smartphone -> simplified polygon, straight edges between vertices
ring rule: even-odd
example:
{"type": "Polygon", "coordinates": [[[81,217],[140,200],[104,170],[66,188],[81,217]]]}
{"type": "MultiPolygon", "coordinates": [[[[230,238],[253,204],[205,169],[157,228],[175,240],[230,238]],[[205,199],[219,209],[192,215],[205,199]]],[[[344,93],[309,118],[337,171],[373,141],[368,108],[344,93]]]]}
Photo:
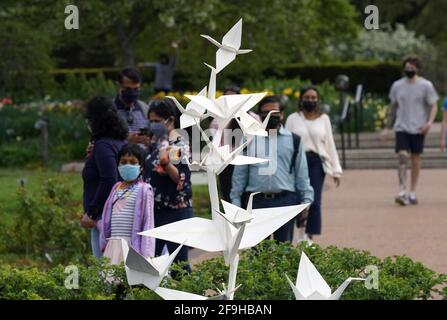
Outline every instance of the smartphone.
{"type": "Polygon", "coordinates": [[[140,128],[139,133],[140,136],[146,136],[150,137],[152,136],[152,132],[147,128],[140,128]]]}

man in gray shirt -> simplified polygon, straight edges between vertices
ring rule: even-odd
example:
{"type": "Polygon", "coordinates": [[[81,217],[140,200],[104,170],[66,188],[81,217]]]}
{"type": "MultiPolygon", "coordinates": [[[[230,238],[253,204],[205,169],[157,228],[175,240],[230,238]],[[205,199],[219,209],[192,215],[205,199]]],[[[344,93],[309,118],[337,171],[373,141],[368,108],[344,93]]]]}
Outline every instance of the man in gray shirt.
{"type": "Polygon", "coordinates": [[[437,93],[432,83],[419,75],[423,65],[418,57],[408,57],[403,61],[403,65],[405,77],[393,83],[389,94],[390,104],[386,128],[382,131],[381,136],[383,142],[393,127],[396,134],[396,145],[395,150],[398,156],[399,161],[398,174],[400,187],[400,191],[395,200],[399,205],[417,204],[416,187],[419,175],[421,163],[421,155],[423,151],[425,136],[429,131],[435,119],[437,111],[437,102],[439,98],[437,93]],[[407,173],[408,163],[411,158],[411,179],[410,194],[407,193],[407,173]]]}
{"type": "Polygon", "coordinates": [[[178,47],[177,43],[173,42],[172,46],[175,50],[175,54],[171,56],[165,54],[161,54],[160,57],[159,62],[144,62],[137,65],[143,67],[155,67],[155,76],[154,85],[155,95],[159,92],[163,92],[166,94],[173,90],[173,80],[174,70],[177,63],[178,55],[178,47]]]}

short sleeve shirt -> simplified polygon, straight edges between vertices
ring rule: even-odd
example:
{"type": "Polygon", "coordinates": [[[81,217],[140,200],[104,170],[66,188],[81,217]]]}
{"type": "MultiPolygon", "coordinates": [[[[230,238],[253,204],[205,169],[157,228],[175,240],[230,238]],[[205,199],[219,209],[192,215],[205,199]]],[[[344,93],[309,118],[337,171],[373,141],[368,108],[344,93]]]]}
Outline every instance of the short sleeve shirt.
{"type": "Polygon", "coordinates": [[[396,120],[394,128],[396,132],[406,132],[410,134],[419,134],[421,129],[428,120],[431,106],[438,101],[439,97],[432,83],[423,77],[419,77],[415,83],[411,83],[407,78],[403,78],[393,83],[389,96],[391,103],[397,104],[396,116],[396,120]]]}
{"type": "Polygon", "coordinates": [[[446,97],[443,102],[442,109],[443,112],[447,111],[447,97],[446,97]]]}

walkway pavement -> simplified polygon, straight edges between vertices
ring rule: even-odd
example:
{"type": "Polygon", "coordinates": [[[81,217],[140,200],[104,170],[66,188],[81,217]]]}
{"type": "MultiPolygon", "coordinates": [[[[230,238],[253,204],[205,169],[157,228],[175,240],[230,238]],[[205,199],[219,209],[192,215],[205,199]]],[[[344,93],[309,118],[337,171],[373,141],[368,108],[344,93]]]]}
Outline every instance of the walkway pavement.
{"type": "MultiPolygon", "coordinates": [[[[447,170],[424,170],[421,174],[418,193],[420,204],[416,206],[400,207],[394,204],[394,197],[397,192],[397,172],[393,170],[354,170],[345,172],[340,188],[336,188],[332,182],[327,178],[323,200],[323,228],[322,235],[315,238],[315,242],[325,247],[331,245],[361,249],[369,251],[374,255],[381,257],[396,255],[407,255],[413,259],[421,262],[438,272],[447,273],[447,170]]],[[[192,264],[217,255],[204,252],[196,249],[191,249],[190,254],[192,264]]]]}

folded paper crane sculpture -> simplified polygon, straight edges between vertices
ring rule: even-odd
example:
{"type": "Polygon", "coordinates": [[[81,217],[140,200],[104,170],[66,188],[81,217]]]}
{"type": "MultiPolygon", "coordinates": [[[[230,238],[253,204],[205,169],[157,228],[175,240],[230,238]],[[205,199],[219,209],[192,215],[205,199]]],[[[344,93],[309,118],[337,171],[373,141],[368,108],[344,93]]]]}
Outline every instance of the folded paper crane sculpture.
{"type": "MultiPolygon", "coordinates": [[[[185,109],[174,97],[168,96],[166,97],[173,100],[179,110],[182,114],[180,117],[180,128],[183,129],[195,125],[205,118],[207,117],[204,114],[206,110],[205,108],[198,104],[193,101],[189,102],[185,109]]],[[[198,94],[198,96],[206,96],[207,92],[207,87],[204,87],[198,94]]]]}
{"type": "Polygon", "coordinates": [[[219,48],[216,53],[216,71],[217,73],[224,69],[230,63],[236,59],[236,55],[248,53],[253,50],[247,49],[240,49],[241,44],[242,32],[242,18],[223,36],[222,43],[220,43],[211,37],[207,35],[200,35],[204,38],[208,40],[213,44],[219,48]]]}
{"type": "Polygon", "coordinates": [[[273,208],[257,209],[251,208],[253,194],[251,194],[249,203],[246,210],[222,200],[225,214],[220,213],[221,219],[216,219],[192,218],[179,221],[139,233],[140,235],[152,237],[178,243],[185,243],[185,245],[210,252],[216,252],[223,251],[225,260],[227,264],[231,264],[234,260],[239,250],[247,249],[256,245],[297,215],[303,210],[309,206],[308,204],[273,208]],[[239,220],[242,216],[246,220],[239,220]]]}
{"type": "MultiPolygon", "coordinates": [[[[232,300],[236,288],[236,280],[239,258],[239,251],[255,246],[304,210],[309,204],[273,208],[257,209],[252,209],[253,193],[250,197],[248,206],[244,209],[222,200],[223,212],[219,212],[219,195],[217,185],[217,176],[229,165],[245,165],[261,163],[269,160],[260,158],[241,155],[244,149],[251,143],[255,136],[267,136],[265,129],[271,114],[261,124],[248,115],[249,110],[259,103],[266,93],[245,94],[216,96],[216,75],[235,59],[237,55],[247,53],[252,50],[241,50],[242,26],[242,18],[224,35],[221,43],[206,35],[201,35],[218,47],[216,54],[216,67],[207,64],[211,71],[208,86],[204,88],[196,95],[185,95],[191,100],[185,108],[173,97],[170,97],[182,113],[181,128],[196,126],[200,131],[203,139],[206,143],[208,148],[206,153],[200,161],[187,162],[191,170],[203,170],[207,171],[208,186],[212,211],[212,219],[194,218],[179,221],[139,233],[140,235],[152,237],[178,243],[183,243],[189,246],[211,252],[223,252],[225,261],[229,268],[228,289],[225,293],[226,298],[232,300]],[[233,150],[229,145],[221,145],[223,131],[232,120],[236,120],[240,126],[245,136],[242,144],[233,150]],[[218,128],[213,136],[213,141],[207,136],[201,127],[201,121],[209,116],[218,123],[218,128]]],[[[158,287],[160,278],[149,284],[162,298],[198,299],[207,299],[199,295],[195,295],[170,289],[158,287]]],[[[150,268],[146,260],[135,257],[145,268],[140,267],[134,263],[127,266],[140,276],[135,282],[143,280],[141,273],[148,274],[150,268]]]]}
{"type": "Polygon", "coordinates": [[[287,280],[292,288],[295,295],[296,300],[338,300],[351,281],[356,280],[363,281],[366,279],[358,278],[349,278],[343,282],[343,283],[333,294],[329,286],[309,259],[304,252],[302,252],[296,282],[294,285],[287,275],[286,276],[287,280]]]}
{"type": "Polygon", "coordinates": [[[189,293],[182,291],[170,289],[162,287],[158,287],[153,291],[165,300],[227,300],[228,296],[234,293],[240,286],[239,284],[233,291],[228,291],[224,285],[224,290],[217,289],[219,293],[218,295],[210,297],[189,293]]]}
{"type": "Polygon", "coordinates": [[[130,247],[125,239],[121,239],[122,248],[125,259],[125,270],[129,285],[137,285],[142,284],[152,290],[158,287],[162,280],[167,275],[170,266],[183,245],[182,243],[174,252],[169,255],[168,254],[155,258],[149,258],[147,259],[141,255],[131,247],[130,247]]]}

